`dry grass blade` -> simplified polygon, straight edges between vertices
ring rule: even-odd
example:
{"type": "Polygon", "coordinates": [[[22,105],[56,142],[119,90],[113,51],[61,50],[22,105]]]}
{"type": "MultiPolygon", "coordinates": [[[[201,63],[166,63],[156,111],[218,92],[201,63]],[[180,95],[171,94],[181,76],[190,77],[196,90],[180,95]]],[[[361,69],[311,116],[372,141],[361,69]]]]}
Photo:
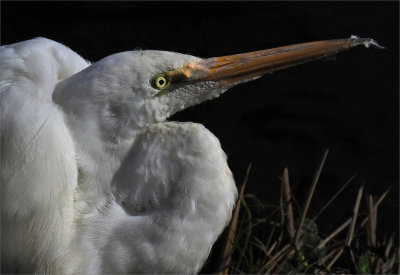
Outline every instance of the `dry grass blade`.
{"type": "Polygon", "coordinates": [[[345,222],[333,232],[327,237],[319,243],[317,247],[314,249],[316,250],[320,249],[332,239],[338,234],[342,231],[351,223],[352,219],[353,218],[350,218],[345,222]]]}
{"type": "MultiPolygon", "coordinates": [[[[389,192],[391,188],[389,187],[379,198],[373,207],[377,209],[382,202],[389,192]]],[[[362,227],[367,223],[369,218],[367,216],[361,223],[361,227],[362,227]]]]}
{"type": "MultiPolygon", "coordinates": [[[[364,185],[363,185],[359,188],[358,192],[355,205],[353,211],[353,215],[347,236],[345,244],[346,246],[350,246],[351,242],[352,242],[355,226],[359,208],[361,200],[364,187],[364,185]]],[[[340,250],[331,261],[328,265],[327,268],[329,271],[333,265],[342,254],[344,250],[343,246],[340,250]]]]}
{"type": "Polygon", "coordinates": [[[359,209],[360,204],[363,192],[364,186],[363,184],[359,189],[358,192],[355,205],[353,211],[353,215],[352,220],[348,233],[346,240],[346,246],[350,246],[353,238],[354,232],[355,227],[359,209]]]}
{"type": "Polygon", "coordinates": [[[337,191],[331,198],[322,208],[315,216],[312,220],[311,222],[315,222],[316,220],[323,212],[336,198],[354,179],[356,175],[354,175],[337,191]]]}
{"type": "Polygon", "coordinates": [[[344,251],[344,248],[341,248],[339,251],[327,266],[327,269],[330,270],[333,265],[341,255],[344,251]]]}
{"type": "Polygon", "coordinates": [[[383,260],[380,257],[377,261],[375,268],[374,274],[377,274],[382,273],[382,269],[384,264],[383,260]]]}
{"type": "Polygon", "coordinates": [[[285,224],[285,205],[284,192],[285,194],[284,188],[283,179],[282,181],[280,193],[280,208],[279,206],[281,220],[280,224],[282,225],[285,224]]]}
{"type": "MultiPolygon", "coordinates": [[[[400,247],[398,247],[397,252],[397,258],[399,261],[400,257],[400,247]]],[[[397,274],[400,274],[400,262],[398,262],[398,269],[397,274]]],[[[394,254],[396,254],[395,252],[394,254]]]]}
{"type": "Polygon", "coordinates": [[[291,245],[287,244],[279,251],[269,260],[267,262],[262,268],[262,269],[257,272],[258,274],[262,272],[264,270],[268,268],[267,272],[265,273],[269,273],[271,270],[279,261],[287,250],[291,247],[289,246],[291,245]],[[272,263],[272,267],[271,265],[272,263]]]}
{"type": "MultiPolygon", "coordinates": [[[[295,250],[294,249],[290,249],[288,252],[283,255],[282,254],[282,258],[284,258],[284,259],[274,271],[275,275],[276,274],[280,273],[281,270],[288,261],[289,260],[290,260],[295,252],[295,250]]],[[[277,262],[279,262],[278,260],[277,262]]]]}
{"type": "Polygon", "coordinates": [[[324,264],[327,260],[333,256],[339,249],[335,249],[333,250],[329,253],[317,261],[316,263],[320,265],[324,264]]]}
{"type": "Polygon", "coordinates": [[[387,259],[389,255],[389,253],[393,244],[394,239],[394,235],[393,232],[386,246],[384,254],[385,259],[387,259]]]}
{"type": "Polygon", "coordinates": [[[301,234],[302,229],[311,201],[318,181],[324,165],[329,151],[329,149],[327,149],[324,153],[323,157],[319,166],[315,174],[312,185],[307,198],[300,221],[296,234],[294,244],[297,250],[298,248],[299,250],[299,241],[301,234]]]}
{"type": "Polygon", "coordinates": [[[377,210],[374,206],[373,198],[372,195],[369,195],[368,198],[369,219],[369,231],[368,229],[369,235],[369,245],[375,247],[376,245],[376,210],[377,210]]]}
{"type": "Polygon", "coordinates": [[[252,164],[250,163],[247,169],[245,178],[241,186],[238,199],[237,204],[234,211],[228,236],[226,240],[223,252],[222,258],[222,262],[221,267],[225,267],[221,273],[219,274],[229,274],[229,268],[231,261],[231,256],[238,222],[241,202],[243,198],[244,191],[248,178],[252,164]]]}
{"type": "Polygon", "coordinates": [[[351,248],[349,246],[349,250],[348,251],[350,255],[351,262],[353,265],[354,270],[357,270],[358,273],[360,273],[358,270],[358,266],[353,252],[351,248]]]}
{"type": "MultiPolygon", "coordinates": [[[[276,229],[275,225],[273,228],[272,226],[272,229],[269,235],[268,240],[266,244],[267,249],[268,248],[273,236],[276,229]]],[[[269,256],[271,252],[272,254],[272,251],[274,248],[277,242],[276,240],[275,240],[272,245],[270,249],[268,249],[268,256],[269,256]]]]}
{"type": "MultiPolygon", "coordinates": [[[[396,253],[393,253],[392,257],[389,259],[387,267],[387,271],[392,270],[393,270],[394,263],[396,262],[396,253]]],[[[399,272],[398,274],[400,274],[399,272]]]]}
{"type": "Polygon", "coordinates": [[[271,246],[269,250],[267,252],[267,256],[271,255],[272,251],[273,251],[277,244],[276,240],[271,246]]]}
{"type": "Polygon", "coordinates": [[[289,235],[291,240],[293,239],[295,235],[294,222],[293,211],[293,207],[291,201],[291,192],[289,180],[289,174],[288,169],[289,168],[285,167],[283,172],[282,181],[283,192],[284,210],[284,217],[286,217],[286,221],[287,231],[289,235]]]}
{"type": "Polygon", "coordinates": [[[267,257],[269,256],[266,246],[263,244],[261,240],[260,240],[256,237],[255,236],[255,241],[251,243],[261,251],[265,254],[266,258],[267,257]]]}

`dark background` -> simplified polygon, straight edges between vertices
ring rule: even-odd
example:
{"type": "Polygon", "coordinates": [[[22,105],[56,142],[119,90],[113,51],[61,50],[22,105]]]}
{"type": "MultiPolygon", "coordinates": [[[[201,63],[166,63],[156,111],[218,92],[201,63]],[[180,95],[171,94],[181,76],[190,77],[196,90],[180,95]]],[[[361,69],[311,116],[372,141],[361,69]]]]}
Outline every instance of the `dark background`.
{"type": "Polygon", "coordinates": [[[204,57],[226,55],[310,41],[338,38],[348,38],[352,34],[377,39],[387,50],[359,47],[326,60],[318,61],[272,74],[250,83],[239,85],[217,99],[189,109],[175,115],[171,120],[201,122],[219,138],[237,182],[242,182],[249,162],[253,164],[246,192],[255,194],[265,203],[275,205],[279,203],[280,177],[284,165],[288,165],[294,194],[302,205],[324,150],[329,147],[330,152],[309,211],[312,217],[352,175],[357,174],[356,179],[318,221],[321,230],[328,233],[351,215],[358,186],[365,181],[366,191],[378,196],[391,185],[391,194],[379,210],[379,233],[398,232],[399,210],[398,200],[399,166],[398,156],[399,124],[398,108],[399,78],[399,2],[160,2],[67,2],[61,3],[41,2],[1,2],[1,44],[8,44],[40,36],[46,37],[65,44],[88,60],[96,61],[110,54],[136,48],[174,51],[204,57]]]}

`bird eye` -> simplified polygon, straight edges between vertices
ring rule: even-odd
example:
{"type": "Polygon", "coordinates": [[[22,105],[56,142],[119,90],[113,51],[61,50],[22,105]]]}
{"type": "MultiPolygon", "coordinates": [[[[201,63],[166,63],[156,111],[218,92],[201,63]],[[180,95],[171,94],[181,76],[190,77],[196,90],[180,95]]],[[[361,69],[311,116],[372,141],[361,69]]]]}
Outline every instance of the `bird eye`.
{"type": "Polygon", "coordinates": [[[167,86],[168,82],[168,80],[166,76],[164,75],[158,75],[153,78],[152,85],[153,87],[160,90],[165,88],[167,86]]]}

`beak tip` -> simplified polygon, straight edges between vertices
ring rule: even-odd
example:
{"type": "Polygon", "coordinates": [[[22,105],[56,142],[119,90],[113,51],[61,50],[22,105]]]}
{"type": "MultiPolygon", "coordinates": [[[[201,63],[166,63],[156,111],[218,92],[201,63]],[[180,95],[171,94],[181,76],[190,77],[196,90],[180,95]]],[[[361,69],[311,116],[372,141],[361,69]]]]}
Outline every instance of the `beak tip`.
{"type": "Polygon", "coordinates": [[[385,47],[381,45],[375,40],[371,38],[361,38],[356,35],[351,35],[349,42],[351,42],[353,47],[360,45],[364,45],[367,49],[368,48],[371,46],[372,46],[379,49],[385,49],[385,47]]]}

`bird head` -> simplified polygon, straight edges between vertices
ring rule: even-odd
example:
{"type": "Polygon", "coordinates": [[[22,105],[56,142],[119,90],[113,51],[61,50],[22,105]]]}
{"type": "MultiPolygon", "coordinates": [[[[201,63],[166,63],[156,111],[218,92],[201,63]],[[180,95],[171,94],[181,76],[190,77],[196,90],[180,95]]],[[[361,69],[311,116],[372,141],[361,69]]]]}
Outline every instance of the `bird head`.
{"type": "Polygon", "coordinates": [[[162,51],[142,50],[118,53],[107,57],[93,64],[84,70],[59,83],[53,96],[56,102],[67,109],[69,113],[77,113],[78,118],[86,117],[85,122],[90,115],[96,124],[100,126],[107,135],[121,135],[128,129],[136,130],[155,123],[164,121],[170,116],[177,112],[186,108],[217,97],[230,88],[240,83],[252,80],[272,72],[322,58],[353,47],[358,45],[373,46],[381,47],[373,40],[353,36],[349,39],[340,39],[305,43],[246,53],[205,59],[178,53],[162,51]]]}

